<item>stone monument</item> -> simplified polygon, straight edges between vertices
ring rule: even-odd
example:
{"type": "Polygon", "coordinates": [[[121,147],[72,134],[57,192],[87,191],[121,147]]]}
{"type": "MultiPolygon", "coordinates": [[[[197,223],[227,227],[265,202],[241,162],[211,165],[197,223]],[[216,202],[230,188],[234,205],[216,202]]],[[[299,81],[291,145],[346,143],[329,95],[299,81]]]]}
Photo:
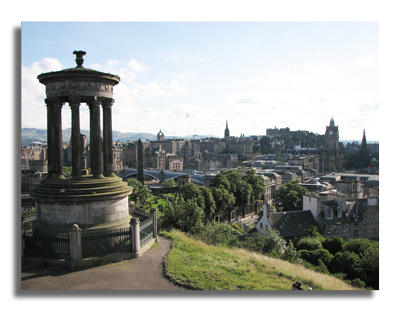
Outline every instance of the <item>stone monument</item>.
{"type": "Polygon", "coordinates": [[[36,231],[56,231],[68,230],[76,224],[83,229],[91,230],[99,228],[116,228],[129,225],[130,218],[129,211],[128,196],[133,189],[113,173],[112,115],[113,97],[113,87],[118,84],[120,80],[118,76],[89,69],[83,67],[85,51],[74,51],[77,67],[54,72],[49,72],[38,75],[39,82],[45,85],[46,89],[48,156],[48,176],[31,193],[36,205],[36,231]],[[62,108],[67,102],[71,110],[72,174],[66,177],[63,173],[62,122],[62,108]],[[90,117],[90,171],[85,167],[86,155],[82,153],[82,145],[87,140],[80,132],[80,103],[84,103],[89,107],[90,117]],[[103,115],[103,137],[101,137],[101,108],[103,115]]]}

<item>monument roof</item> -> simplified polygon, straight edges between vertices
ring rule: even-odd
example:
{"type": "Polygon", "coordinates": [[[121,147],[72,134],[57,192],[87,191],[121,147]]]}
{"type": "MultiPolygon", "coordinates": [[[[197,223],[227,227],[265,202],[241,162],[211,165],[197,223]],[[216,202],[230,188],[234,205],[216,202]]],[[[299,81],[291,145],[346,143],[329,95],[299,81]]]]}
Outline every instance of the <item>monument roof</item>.
{"type": "Polygon", "coordinates": [[[88,80],[86,81],[95,80],[93,81],[106,79],[106,80],[114,85],[118,84],[120,80],[120,77],[114,74],[106,73],[83,67],[83,56],[87,53],[84,51],[74,51],[73,54],[77,54],[76,59],[77,66],[73,68],[69,68],[58,71],[53,71],[41,74],[37,76],[40,83],[45,84],[49,82],[68,80],[88,80]]]}

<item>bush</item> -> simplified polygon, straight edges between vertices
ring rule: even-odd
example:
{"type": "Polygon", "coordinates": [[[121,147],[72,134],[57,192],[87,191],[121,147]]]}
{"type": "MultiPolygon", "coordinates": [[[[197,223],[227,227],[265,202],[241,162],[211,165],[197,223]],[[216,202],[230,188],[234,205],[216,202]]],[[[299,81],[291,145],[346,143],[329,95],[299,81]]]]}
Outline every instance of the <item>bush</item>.
{"type": "Polygon", "coordinates": [[[196,230],[200,227],[202,227],[202,221],[204,216],[204,212],[194,201],[190,200],[187,202],[181,199],[177,199],[163,208],[162,229],[169,230],[173,229],[177,229],[184,232],[188,232],[196,230]]]}
{"type": "Polygon", "coordinates": [[[231,226],[224,223],[212,222],[207,224],[199,230],[194,233],[194,237],[202,241],[207,244],[216,245],[221,245],[230,247],[234,246],[238,244],[238,238],[235,236],[240,233],[231,226]]]}
{"type": "Polygon", "coordinates": [[[245,239],[245,241],[241,242],[241,246],[251,251],[258,252],[264,254],[269,254],[278,257],[282,256],[285,252],[287,248],[285,240],[280,236],[278,232],[274,230],[267,230],[266,234],[257,233],[245,239]]]}
{"type": "Polygon", "coordinates": [[[366,275],[362,268],[361,259],[356,253],[347,251],[342,252],[338,252],[333,258],[329,266],[329,270],[332,274],[339,273],[346,273],[346,279],[351,280],[358,278],[365,279],[366,275]]]}
{"type": "Polygon", "coordinates": [[[330,254],[328,250],[324,249],[317,249],[312,251],[306,250],[305,251],[304,249],[299,251],[301,258],[312,264],[316,266],[320,266],[320,260],[325,266],[329,266],[334,256],[330,254]]]}
{"type": "Polygon", "coordinates": [[[308,236],[300,239],[296,246],[297,248],[297,250],[307,250],[312,251],[323,248],[322,247],[322,243],[321,240],[317,237],[312,237],[308,236]]]}
{"type": "Polygon", "coordinates": [[[332,255],[334,255],[338,252],[341,252],[343,249],[344,242],[342,238],[334,237],[336,238],[328,239],[324,239],[324,241],[322,243],[323,248],[327,249],[332,255]]]}

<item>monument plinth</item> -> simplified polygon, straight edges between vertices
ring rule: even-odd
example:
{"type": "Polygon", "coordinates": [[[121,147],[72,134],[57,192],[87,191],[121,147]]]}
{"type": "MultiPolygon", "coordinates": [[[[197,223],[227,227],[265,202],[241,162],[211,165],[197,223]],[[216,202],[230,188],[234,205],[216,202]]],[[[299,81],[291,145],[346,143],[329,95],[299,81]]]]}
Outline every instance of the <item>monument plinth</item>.
{"type": "Polygon", "coordinates": [[[77,67],[59,71],[40,74],[37,78],[46,88],[47,123],[48,161],[48,176],[33,191],[31,195],[35,199],[36,205],[37,230],[56,229],[67,229],[76,223],[81,228],[111,227],[125,225],[129,226],[130,217],[129,212],[128,195],[132,192],[132,188],[115,175],[113,171],[112,116],[113,96],[113,87],[118,84],[120,80],[118,76],[89,69],[83,67],[85,51],[74,51],[77,67]],[[63,173],[62,121],[62,108],[67,102],[70,107],[71,113],[72,173],[71,177],[65,177],[63,173]],[[80,103],[84,103],[89,107],[90,117],[90,156],[91,172],[87,174],[81,172],[87,172],[86,167],[82,167],[86,161],[82,153],[82,139],[80,131],[80,103]],[[103,114],[103,140],[101,136],[101,109],[103,114]]]}

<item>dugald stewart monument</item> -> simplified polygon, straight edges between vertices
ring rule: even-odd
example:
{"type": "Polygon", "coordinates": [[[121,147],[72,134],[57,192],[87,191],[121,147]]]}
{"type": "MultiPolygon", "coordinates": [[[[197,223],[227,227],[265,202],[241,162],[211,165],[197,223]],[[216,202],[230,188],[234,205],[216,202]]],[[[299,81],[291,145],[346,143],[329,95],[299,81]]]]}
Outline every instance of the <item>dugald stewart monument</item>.
{"type": "Polygon", "coordinates": [[[129,226],[130,220],[128,196],[132,191],[131,187],[114,174],[113,169],[112,123],[113,89],[120,81],[119,76],[88,69],[83,66],[85,51],[74,51],[77,67],[59,71],[40,74],[37,78],[46,88],[47,126],[48,158],[48,176],[35,188],[31,194],[35,201],[37,211],[34,232],[55,232],[69,231],[72,225],[77,225],[84,230],[91,230],[129,226]],[[62,124],[62,109],[64,105],[69,105],[71,113],[72,173],[70,177],[64,177],[63,172],[62,124]],[[86,167],[86,161],[80,129],[80,104],[85,104],[89,107],[90,117],[90,168],[86,167]],[[102,114],[103,139],[101,135],[101,110],[102,114]]]}

